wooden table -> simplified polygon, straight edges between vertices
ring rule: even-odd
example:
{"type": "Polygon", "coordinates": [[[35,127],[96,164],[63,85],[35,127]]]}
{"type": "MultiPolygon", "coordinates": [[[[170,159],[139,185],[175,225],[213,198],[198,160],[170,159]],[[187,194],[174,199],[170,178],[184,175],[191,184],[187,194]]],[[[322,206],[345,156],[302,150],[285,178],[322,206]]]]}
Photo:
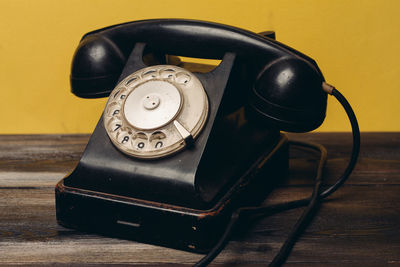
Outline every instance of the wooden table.
{"type": "MultiPolygon", "coordinates": [[[[2,135],[0,139],[0,265],[21,264],[74,264],[78,265],[109,264],[123,264],[158,266],[190,266],[203,256],[202,255],[124,240],[83,233],[58,226],[55,217],[54,186],[59,180],[74,168],[88,140],[88,135],[2,135]]],[[[363,133],[362,138],[361,158],[348,183],[325,202],[314,220],[295,246],[286,264],[306,266],[312,265],[373,266],[400,265],[400,133],[363,133]]],[[[239,228],[226,248],[214,261],[213,265],[229,266],[234,265],[266,265],[274,256],[303,209],[297,209],[264,218],[246,227],[239,228]]],[[[315,158],[293,151],[288,179],[265,202],[270,203],[297,199],[310,194],[315,165],[315,158]]],[[[351,136],[347,133],[315,133],[289,136],[293,139],[313,141],[325,145],[328,151],[328,160],[325,173],[327,182],[333,182],[342,171],[347,161],[351,147],[351,136]]]]}

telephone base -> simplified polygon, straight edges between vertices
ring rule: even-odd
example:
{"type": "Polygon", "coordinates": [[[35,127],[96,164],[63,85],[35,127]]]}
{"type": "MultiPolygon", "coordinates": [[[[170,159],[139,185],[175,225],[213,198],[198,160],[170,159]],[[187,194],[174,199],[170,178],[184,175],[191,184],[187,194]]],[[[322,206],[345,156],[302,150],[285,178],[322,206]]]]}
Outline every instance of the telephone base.
{"type": "Polygon", "coordinates": [[[287,137],[281,134],[279,141],[254,164],[249,172],[234,183],[212,208],[207,210],[195,209],[174,205],[93,191],[65,186],[63,178],[56,186],[56,213],[58,223],[68,228],[72,228],[90,232],[98,233],[108,236],[134,240],[141,242],[176,248],[193,252],[208,252],[223,233],[233,211],[242,206],[259,205],[271,191],[279,180],[286,176],[288,168],[288,146],[287,137]]]}

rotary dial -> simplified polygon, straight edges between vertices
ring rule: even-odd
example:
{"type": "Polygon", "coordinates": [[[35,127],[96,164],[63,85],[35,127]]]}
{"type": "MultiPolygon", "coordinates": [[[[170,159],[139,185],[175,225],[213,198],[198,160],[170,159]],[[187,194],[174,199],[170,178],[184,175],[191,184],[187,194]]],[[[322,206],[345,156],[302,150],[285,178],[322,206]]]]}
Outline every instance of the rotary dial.
{"type": "Polygon", "coordinates": [[[208,100],[202,84],[196,76],[186,70],[179,67],[167,65],[159,65],[142,69],[128,76],[116,86],[110,95],[103,115],[104,125],[107,133],[112,142],[119,150],[128,155],[139,158],[148,159],[160,158],[176,152],[182,149],[201,132],[208,115],[208,100]]]}

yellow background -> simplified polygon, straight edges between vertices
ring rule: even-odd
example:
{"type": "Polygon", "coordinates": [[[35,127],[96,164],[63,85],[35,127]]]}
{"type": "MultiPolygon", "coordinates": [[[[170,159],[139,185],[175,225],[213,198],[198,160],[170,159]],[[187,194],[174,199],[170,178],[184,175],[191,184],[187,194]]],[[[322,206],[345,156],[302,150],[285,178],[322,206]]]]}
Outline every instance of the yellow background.
{"type": "MultiPolygon", "coordinates": [[[[70,94],[69,83],[70,62],[74,51],[84,33],[102,27],[128,21],[153,18],[187,18],[213,21],[240,27],[257,32],[268,30],[275,30],[278,40],[310,56],[316,60],[329,83],[334,84],[349,100],[357,114],[361,131],[400,131],[400,88],[399,84],[400,56],[400,1],[367,0],[363,1],[339,0],[278,1],[274,0],[226,0],[222,1],[212,0],[176,0],[162,1],[156,0],[100,1],[66,0],[62,1],[46,0],[0,0],[0,82],[1,94],[0,117],[0,133],[83,133],[92,131],[105,105],[105,99],[80,99],[70,94]]],[[[350,129],[342,108],[330,98],[328,104],[327,118],[320,131],[346,131],[350,129]]]]}

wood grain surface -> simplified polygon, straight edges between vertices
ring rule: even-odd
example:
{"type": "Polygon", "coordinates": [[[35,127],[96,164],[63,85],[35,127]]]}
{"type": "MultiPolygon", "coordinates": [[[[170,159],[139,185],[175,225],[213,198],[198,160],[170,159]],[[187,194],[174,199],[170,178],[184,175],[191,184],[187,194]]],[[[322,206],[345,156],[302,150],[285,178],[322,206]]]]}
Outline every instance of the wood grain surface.
{"type": "MultiPolygon", "coordinates": [[[[75,167],[88,140],[88,135],[1,135],[0,140],[0,265],[85,265],[192,266],[202,255],[130,241],[83,233],[61,227],[56,223],[55,212],[54,189],[56,183],[75,167]]],[[[360,160],[349,181],[337,192],[324,202],[313,222],[296,244],[286,264],[300,266],[400,266],[400,133],[363,133],[360,160]]],[[[243,224],[236,229],[232,239],[224,250],[213,262],[211,266],[263,266],[269,263],[277,251],[303,209],[297,209],[266,217],[254,222],[243,224]]],[[[310,194],[316,162],[315,157],[296,149],[291,149],[290,171],[289,176],[272,194],[265,203],[278,203],[282,201],[293,200],[310,194]]],[[[328,160],[325,172],[325,179],[329,185],[341,174],[346,164],[351,148],[351,135],[347,133],[309,133],[290,135],[290,139],[305,140],[323,144],[328,149],[328,160]]]]}

